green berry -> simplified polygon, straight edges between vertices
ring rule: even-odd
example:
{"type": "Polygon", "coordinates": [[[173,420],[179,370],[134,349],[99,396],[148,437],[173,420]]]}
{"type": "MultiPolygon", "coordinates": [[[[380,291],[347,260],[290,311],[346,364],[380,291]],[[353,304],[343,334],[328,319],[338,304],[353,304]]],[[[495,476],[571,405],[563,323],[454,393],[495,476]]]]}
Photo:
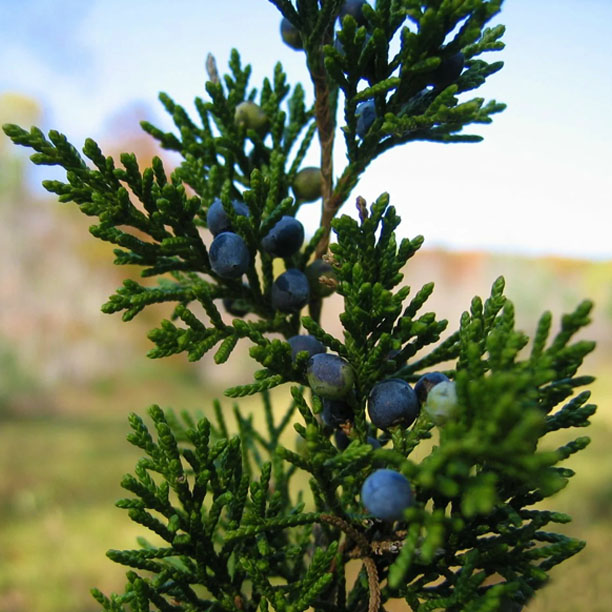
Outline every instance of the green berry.
{"type": "Polygon", "coordinates": [[[444,423],[456,416],[458,408],[458,404],[455,383],[451,381],[444,381],[435,385],[428,393],[426,402],[423,407],[424,412],[430,417],[433,422],[439,425],[444,423]]]}
{"type": "Polygon", "coordinates": [[[281,21],[280,28],[281,35],[283,42],[293,49],[296,50],[301,50],[304,48],[301,36],[297,28],[287,19],[283,18],[281,21]]]}
{"type": "Polygon", "coordinates": [[[298,172],[294,179],[292,187],[296,199],[302,202],[313,202],[321,198],[322,192],[322,176],[320,168],[314,167],[306,167],[298,172]]]}
{"type": "Polygon", "coordinates": [[[267,133],[269,125],[269,121],[267,116],[261,107],[252,101],[246,101],[237,105],[235,109],[234,119],[236,124],[247,129],[254,129],[261,137],[267,133]]]}

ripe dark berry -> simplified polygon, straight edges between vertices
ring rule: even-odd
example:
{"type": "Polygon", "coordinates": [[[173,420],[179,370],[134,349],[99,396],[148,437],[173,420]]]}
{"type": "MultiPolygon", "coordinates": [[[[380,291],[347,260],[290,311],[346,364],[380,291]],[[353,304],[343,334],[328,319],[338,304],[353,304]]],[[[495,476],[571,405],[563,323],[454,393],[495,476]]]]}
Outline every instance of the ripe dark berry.
{"type": "Polygon", "coordinates": [[[352,369],[348,362],[336,355],[330,354],[316,354],[309,359],[307,370],[307,378],[312,391],[323,398],[332,399],[343,399],[351,390],[354,383],[354,374],[352,369]]]}
{"type": "Polygon", "coordinates": [[[264,250],[277,257],[289,257],[299,250],[303,243],[304,239],[304,228],[300,221],[290,216],[283,216],[266,235],[261,241],[261,245],[264,250]]]}
{"type": "Polygon", "coordinates": [[[267,133],[269,125],[269,119],[261,107],[252,101],[244,101],[236,106],[234,118],[237,125],[242,126],[247,129],[254,129],[260,136],[264,136],[267,133]]]}
{"type": "Polygon", "coordinates": [[[332,266],[322,259],[316,259],[311,264],[306,267],[305,272],[310,284],[311,294],[317,297],[325,297],[332,294],[335,290],[334,281],[336,281],[336,274],[332,266]],[[332,282],[320,282],[323,277],[330,280],[332,282]]]}
{"type": "Polygon", "coordinates": [[[299,352],[306,351],[310,357],[317,354],[326,352],[327,348],[312,335],[295,335],[287,340],[291,348],[291,354],[292,360],[295,360],[299,352]]]}
{"type": "MultiPolygon", "coordinates": [[[[373,81],[376,70],[376,66],[375,57],[372,55],[370,55],[369,62],[364,68],[364,78],[369,81],[373,81]]],[[[343,56],[345,56],[344,46],[343,45],[339,38],[336,38],[334,42],[334,48],[343,56]]],[[[366,33],[365,39],[364,46],[368,45],[369,42],[372,36],[370,33],[366,33]]]]}
{"type": "MultiPolygon", "coordinates": [[[[351,439],[340,429],[335,431],[334,436],[337,448],[342,451],[346,449],[349,445],[351,443],[351,439]]],[[[367,442],[374,449],[381,448],[380,442],[374,437],[368,436],[367,438],[367,442]]]]}
{"type": "Polygon", "coordinates": [[[323,399],[323,408],[321,416],[324,423],[330,427],[336,428],[345,422],[353,420],[353,409],[349,404],[342,400],[323,399]]]}
{"type": "Polygon", "coordinates": [[[449,381],[449,378],[441,372],[429,372],[420,377],[414,386],[414,390],[421,405],[424,404],[431,389],[436,385],[440,383],[449,381]]]}
{"type": "Polygon", "coordinates": [[[244,274],[248,268],[250,259],[249,253],[246,245],[242,237],[232,232],[222,232],[215,237],[209,249],[209,258],[212,270],[222,277],[230,279],[238,278],[244,274]]]}
{"type": "Polygon", "coordinates": [[[302,202],[313,202],[319,199],[322,193],[322,188],[321,184],[322,178],[321,170],[316,167],[306,167],[299,171],[295,176],[292,187],[296,199],[302,202]]]}
{"type": "Polygon", "coordinates": [[[280,30],[282,39],[290,48],[297,50],[303,50],[303,43],[298,29],[287,19],[283,18],[280,25],[280,30]]]}
{"type": "Polygon", "coordinates": [[[367,2],[364,0],[346,0],[340,10],[339,17],[340,21],[342,21],[346,15],[350,15],[357,21],[358,25],[365,25],[367,22],[363,14],[363,7],[367,2]]]}
{"type": "Polygon", "coordinates": [[[430,83],[439,89],[443,89],[457,81],[465,65],[465,57],[462,52],[458,52],[452,55],[442,58],[441,62],[437,68],[430,73],[430,83]]]}
{"type": "Polygon", "coordinates": [[[361,491],[361,499],[367,510],[378,519],[390,521],[402,519],[405,509],[411,506],[413,502],[412,490],[409,482],[403,474],[391,469],[378,469],[365,479],[361,491]]]}
{"type": "Polygon", "coordinates": [[[245,300],[241,298],[223,298],[223,305],[226,311],[233,316],[242,317],[247,314],[251,311],[251,305],[245,300]]]}
{"type": "Polygon", "coordinates": [[[308,303],[310,296],[309,284],[305,275],[299,269],[289,269],[278,277],[273,284],[271,290],[271,303],[274,308],[282,312],[295,312],[299,310],[308,303]]]}
{"type": "Polygon", "coordinates": [[[403,379],[391,378],[378,383],[372,388],[368,400],[368,413],[373,424],[380,429],[386,429],[395,425],[410,426],[418,416],[419,410],[419,404],[417,396],[411,386],[403,379]]]}
{"type": "Polygon", "coordinates": [[[349,445],[351,441],[349,437],[341,430],[339,429],[335,431],[334,436],[337,448],[341,451],[345,450],[349,445]]]}
{"type": "Polygon", "coordinates": [[[369,100],[360,104],[356,108],[355,115],[357,119],[356,133],[360,138],[364,138],[374,122],[376,118],[376,108],[373,100],[369,100]]]}
{"type": "MultiPolygon", "coordinates": [[[[230,219],[226,212],[220,199],[216,198],[208,209],[207,216],[207,224],[210,231],[215,236],[223,232],[231,231],[232,229],[230,219]]],[[[249,217],[249,210],[245,203],[238,200],[233,200],[232,205],[234,210],[237,215],[249,217]]]]}

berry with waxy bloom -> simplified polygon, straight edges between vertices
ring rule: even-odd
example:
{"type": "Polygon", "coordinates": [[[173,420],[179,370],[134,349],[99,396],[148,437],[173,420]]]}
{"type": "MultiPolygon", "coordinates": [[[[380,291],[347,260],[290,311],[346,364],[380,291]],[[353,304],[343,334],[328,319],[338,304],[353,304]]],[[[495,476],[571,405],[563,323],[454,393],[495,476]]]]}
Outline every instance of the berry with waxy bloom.
{"type": "Polygon", "coordinates": [[[306,351],[310,357],[316,354],[324,353],[328,350],[324,345],[313,336],[308,334],[298,335],[290,337],[287,341],[291,348],[291,354],[292,360],[295,360],[299,352],[306,351]]]}
{"type": "MultiPolygon", "coordinates": [[[[223,232],[232,231],[231,221],[223,206],[222,201],[217,197],[207,211],[207,225],[214,237],[223,232]]],[[[249,210],[245,203],[238,200],[232,200],[232,206],[234,211],[237,215],[249,217],[249,210]]]]}
{"type": "Polygon", "coordinates": [[[340,10],[339,17],[340,21],[342,21],[346,15],[351,15],[357,22],[359,26],[367,24],[367,22],[363,14],[363,6],[368,3],[364,0],[345,0],[340,10]]]}
{"type": "Polygon", "coordinates": [[[312,391],[323,398],[331,399],[335,400],[345,398],[353,387],[354,381],[354,373],[349,363],[337,355],[331,354],[316,354],[310,358],[307,368],[307,378],[312,391]]]}
{"type": "Polygon", "coordinates": [[[306,267],[305,274],[309,281],[312,295],[316,297],[325,297],[331,295],[335,290],[334,282],[336,281],[336,275],[335,271],[331,265],[322,259],[316,259],[306,267]],[[329,281],[325,282],[327,278],[329,281]]]}
{"type": "Polygon", "coordinates": [[[301,222],[293,217],[285,215],[279,220],[266,235],[262,240],[261,245],[264,250],[277,257],[288,257],[300,250],[304,240],[304,228],[301,222]]]}
{"type": "Polygon", "coordinates": [[[389,521],[400,520],[403,516],[404,510],[411,506],[414,501],[410,484],[404,475],[394,470],[382,468],[377,470],[367,477],[362,485],[361,494],[362,501],[367,510],[378,519],[389,521]]]}
{"type": "Polygon", "coordinates": [[[444,89],[456,81],[459,77],[465,65],[465,55],[460,51],[452,55],[441,58],[441,62],[435,70],[434,69],[430,75],[430,83],[439,89],[444,89]]]}
{"type": "Polygon", "coordinates": [[[274,308],[282,312],[296,312],[308,303],[310,296],[310,290],[308,280],[304,274],[298,269],[290,268],[279,276],[274,282],[271,289],[271,303],[274,308]]]}
{"type": "Polygon", "coordinates": [[[249,251],[242,237],[232,232],[222,232],[215,237],[209,249],[209,258],[212,270],[223,278],[233,279],[238,278],[247,271],[249,265],[250,259],[249,251]]]}
{"type": "Polygon", "coordinates": [[[322,403],[323,405],[323,409],[321,415],[323,422],[330,427],[336,428],[348,421],[352,421],[354,415],[352,407],[345,401],[324,398],[322,403]]]}
{"type": "Polygon", "coordinates": [[[429,393],[433,387],[440,383],[449,381],[449,378],[441,372],[429,372],[420,377],[414,386],[414,390],[422,406],[427,399],[429,393]]]}
{"type": "Polygon", "coordinates": [[[376,108],[373,100],[368,100],[357,105],[355,115],[357,117],[356,134],[362,139],[364,138],[374,122],[376,118],[376,108]]]}
{"type": "Polygon", "coordinates": [[[416,394],[412,388],[406,381],[396,378],[390,378],[374,385],[368,399],[368,412],[371,422],[377,427],[383,429],[398,425],[406,427],[410,426],[418,416],[419,410],[419,403],[416,394]]]}

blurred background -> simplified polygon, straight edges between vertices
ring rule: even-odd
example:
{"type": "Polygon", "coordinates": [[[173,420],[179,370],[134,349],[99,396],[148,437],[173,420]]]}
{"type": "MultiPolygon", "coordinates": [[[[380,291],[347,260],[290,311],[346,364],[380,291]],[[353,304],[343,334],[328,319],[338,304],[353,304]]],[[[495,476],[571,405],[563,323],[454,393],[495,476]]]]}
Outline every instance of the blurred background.
{"type": "MultiPolygon", "coordinates": [[[[520,327],[530,334],[543,310],[552,310],[556,320],[586,297],[596,301],[592,324],[582,336],[599,342],[583,371],[597,376],[592,400],[600,406],[590,431],[592,446],[567,463],[578,472],[570,487],[552,500],[550,506],[575,516],[565,532],[587,540],[587,549],[554,571],[552,580],[530,607],[529,611],[612,610],[612,586],[607,576],[612,565],[612,462],[609,448],[612,431],[612,276],[610,147],[612,128],[608,110],[612,87],[608,42],[612,5],[609,1],[512,0],[496,21],[507,24],[506,50],[491,59],[503,59],[507,65],[477,94],[509,103],[491,126],[477,126],[484,143],[446,146],[420,143],[396,150],[372,164],[357,191],[370,201],[386,190],[403,217],[402,232],[425,235],[426,245],[405,270],[406,282],[415,288],[433,279],[437,288],[427,307],[450,321],[452,330],[474,295],[486,296],[495,277],[504,274],[520,327]]],[[[123,590],[124,570],[104,557],[107,548],[132,548],[141,532],[112,501],[122,496],[119,481],[140,455],[126,443],[128,412],[143,413],[149,404],[205,412],[227,386],[251,380],[245,346],[223,368],[214,368],[209,358],[190,365],[183,356],[162,361],[148,361],[146,333],[169,312],[160,307],[144,313],[129,324],[100,313],[100,307],[126,276],[136,277],[137,270],[112,267],[112,248],[87,234],[89,222],[73,205],[60,205],[39,186],[43,178],[64,178],[55,168],[37,168],[1,134],[0,139],[0,563],[0,608],[2,612],[98,610],[88,591],[94,585],[106,592],[123,590]]],[[[159,150],[137,125],[144,118],[168,130],[172,126],[155,97],[162,89],[192,112],[194,96],[204,96],[205,58],[212,51],[222,72],[234,45],[253,66],[252,85],[258,87],[280,58],[292,81],[308,82],[302,55],[284,46],[278,34],[279,15],[266,0],[234,0],[228,3],[95,0],[3,0],[0,4],[0,122],[59,129],[78,147],[88,135],[98,140],[105,153],[135,152],[143,164],[159,153],[170,166],[178,160],[159,150]]],[[[311,233],[318,224],[317,204],[304,207],[300,217],[311,233]]],[[[341,304],[332,296],[323,313],[332,330],[341,304]]],[[[345,157],[340,144],[335,166],[339,174],[345,157]]],[[[318,163],[314,149],[307,163],[318,163]]]]}

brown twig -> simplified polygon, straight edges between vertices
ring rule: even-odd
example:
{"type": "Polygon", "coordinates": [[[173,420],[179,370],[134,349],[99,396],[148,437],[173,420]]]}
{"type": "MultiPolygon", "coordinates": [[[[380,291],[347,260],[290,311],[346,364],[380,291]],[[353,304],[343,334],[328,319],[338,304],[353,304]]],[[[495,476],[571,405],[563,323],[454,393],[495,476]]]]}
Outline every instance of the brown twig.
{"type": "Polygon", "coordinates": [[[352,540],[357,544],[360,553],[359,556],[362,560],[368,577],[369,597],[369,601],[368,612],[379,612],[381,605],[381,594],[379,578],[377,569],[373,559],[368,555],[371,550],[370,544],[365,536],[345,521],[338,516],[324,514],[320,516],[320,520],[328,523],[340,529],[352,540]]]}

